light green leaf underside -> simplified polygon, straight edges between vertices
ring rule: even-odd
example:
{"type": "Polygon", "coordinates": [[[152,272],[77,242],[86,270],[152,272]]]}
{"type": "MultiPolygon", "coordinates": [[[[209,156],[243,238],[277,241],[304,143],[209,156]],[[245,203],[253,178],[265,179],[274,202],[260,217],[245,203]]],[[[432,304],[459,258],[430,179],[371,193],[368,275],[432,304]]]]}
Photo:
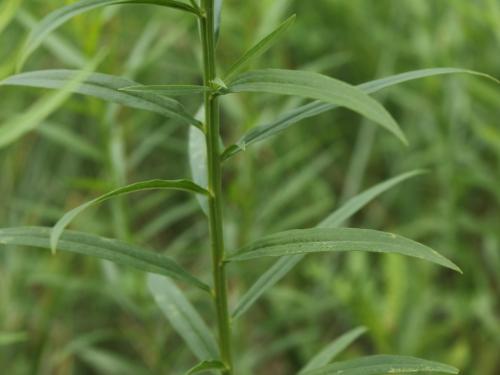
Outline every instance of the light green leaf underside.
{"type": "Polygon", "coordinates": [[[127,4],[149,4],[173,8],[186,11],[192,13],[197,14],[197,10],[193,7],[180,1],[172,0],[83,0],[58,9],[48,15],[44,18],[33,28],[26,41],[21,51],[18,64],[18,71],[27,59],[41,44],[48,34],[72,18],[76,16],[94,9],[112,5],[127,4]]]}
{"type": "MultiPolygon", "coordinates": [[[[120,89],[137,85],[137,83],[125,78],[99,73],[92,73],[78,85],[72,89],[73,92],[94,97],[133,108],[154,112],[164,116],[174,118],[195,126],[201,126],[201,123],[188,114],[180,103],[173,99],[150,93],[129,92],[121,91],[120,89]]],[[[54,89],[61,89],[81,73],[77,70],[43,70],[17,74],[0,81],[0,85],[21,86],[54,89]]]]}
{"type": "Polygon", "coordinates": [[[392,117],[381,104],[358,88],[339,80],[317,73],[293,70],[271,69],[262,69],[240,74],[235,79],[228,83],[228,91],[233,92],[261,92],[285,95],[293,95],[317,100],[350,109],[366,117],[388,130],[406,144],[406,139],[398,125],[392,117]]]}
{"type": "Polygon", "coordinates": [[[195,366],[185,373],[185,375],[192,375],[211,370],[222,370],[226,369],[226,367],[222,362],[213,360],[211,361],[204,361],[195,366]]]}
{"type": "MultiPolygon", "coordinates": [[[[188,138],[188,149],[189,163],[192,180],[199,185],[206,188],[208,186],[207,153],[205,135],[201,129],[190,126],[188,138]]],[[[206,196],[197,195],[197,200],[202,210],[207,217],[208,215],[208,200],[206,196]]],[[[205,114],[203,105],[198,111],[196,118],[200,120],[203,119],[205,114]]]]}
{"type": "MultiPolygon", "coordinates": [[[[237,144],[229,146],[224,152],[223,159],[226,159],[243,150],[251,144],[261,141],[277,134],[285,130],[289,127],[304,119],[312,117],[333,109],[338,107],[338,105],[326,103],[318,101],[314,101],[305,105],[298,107],[283,114],[276,120],[268,124],[265,124],[252,129],[248,132],[239,140],[237,144]]],[[[494,81],[499,81],[488,75],[470,70],[454,68],[432,68],[412,71],[383,78],[367,82],[357,86],[359,89],[368,94],[376,92],[385,88],[409,81],[427,77],[450,74],[470,74],[485,77],[494,81]]]]}
{"type": "MultiPolygon", "coordinates": [[[[124,242],[107,238],[74,231],[64,231],[58,244],[58,250],[76,253],[112,261],[116,263],[137,268],[144,271],[171,277],[202,289],[209,292],[209,287],[188,273],[169,258],[124,242]]],[[[10,228],[0,229],[0,244],[7,245],[15,245],[50,249],[50,240],[51,228],[43,227],[20,227],[18,228],[10,228]]]]}
{"type": "MultiPolygon", "coordinates": [[[[237,318],[247,311],[252,304],[263,294],[280,280],[296,265],[302,260],[305,255],[297,255],[282,257],[256,281],[241,299],[232,314],[233,319],[237,318]]],[[[341,223],[357,212],[368,203],[384,192],[407,179],[423,172],[417,171],[408,172],[400,175],[378,184],[366,190],[349,200],[343,205],[320,223],[316,227],[333,227],[340,226],[341,223]]]]}
{"type": "Polygon", "coordinates": [[[173,96],[177,96],[197,94],[201,94],[212,90],[208,87],[199,85],[141,85],[139,86],[124,87],[121,91],[132,92],[150,93],[160,95],[173,96]]]}
{"type": "Polygon", "coordinates": [[[67,212],[55,225],[51,234],[51,248],[53,252],[55,252],[59,238],[69,223],[79,214],[88,208],[94,205],[102,202],[114,197],[146,190],[156,190],[161,189],[186,191],[198,194],[207,195],[208,191],[197,185],[193,182],[188,180],[156,180],[143,181],[135,183],[116,189],[83,204],[67,212]]]}
{"type": "Polygon", "coordinates": [[[460,371],[454,367],[440,363],[407,356],[374,355],[347,361],[340,362],[329,365],[322,368],[305,372],[301,375],[376,375],[395,374],[418,373],[427,373],[432,372],[452,374],[456,374],[460,371]]]}
{"type": "Polygon", "coordinates": [[[230,80],[234,75],[238,73],[243,69],[254,59],[260,56],[264,53],[276,42],[278,38],[282,36],[295,20],[296,16],[293,15],[279,25],[275,30],[270,33],[244,53],[242,57],[235,62],[228,70],[223,79],[225,81],[230,80]]]}
{"type": "Polygon", "coordinates": [[[148,286],[156,302],[177,333],[183,338],[187,345],[196,357],[201,361],[212,360],[219,357],[216,342],[212,334],[206,324],[179,288],[171,281],[167,278],[150,275],[148,277],[148,286]]]}
{"type": "Polygon", "coordinates": [[[226,261],[241,261],[264,257],[325,252],[340,252],[355,251],[400,254],[425,260],[456,271],[461,272],[457,266],[431,248],[414,241],[395,234],[368,229],[348,228],[313,228],[309,229],[299,229],[286,231],[265,237],[242,248],[228,257],[226,261]]]}
{"type": "Polygon", "coordinates": [[[303,375],[305,372],[317,369],[327,365],[329,363],[339,354],[343,351],[360,336],[368,330],[364,327],[357,327],[344,334],[336,339],[322,350],[309,361],[297,375],[303,375]]]}

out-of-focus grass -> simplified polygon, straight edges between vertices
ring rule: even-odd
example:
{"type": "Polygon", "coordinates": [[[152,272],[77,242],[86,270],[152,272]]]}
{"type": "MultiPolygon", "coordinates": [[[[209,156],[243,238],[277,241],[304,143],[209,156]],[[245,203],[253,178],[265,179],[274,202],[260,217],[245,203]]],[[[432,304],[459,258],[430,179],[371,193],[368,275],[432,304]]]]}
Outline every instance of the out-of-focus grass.
{"type": "MultiPolygon", "coordinates": [[[[285,229],[314,225],[335,206],[364,188],[403,171],[425,167],[430,173],[408,181],[387,193],[352,219],[354,225],[370,228],[391,230],[432,245],[460,265],[465,274],[459,277],[427,265],[397,257],[377,257],[360,254],[309,257],[236,323],[238,357],[258,374],[290,374],[327,343],[354,326],[363,325],[370,330],[342,356],[387,352],[419,356],[450,363],[469,373],[490,375],[500,372],[500,276],[500,133],[499,90],[488,82],[455,75],[405,84],[378,94],[401,124],[411,143],[409,149],[346,111],[335,111],[304,122],[275,139],[257,145],[227,162],[227,244],[234,249],[259,235],[285,229]]],[[[127,374],[181,373],[193,360],[161,316],[145,288],[143,274],[102,262],[58,254],[56,258],[26,250],[0,252],[0,368],[8,374],[127,374]]],[[[249,45],[293,12],[298,15],[294,28],[254,66],[302,68],[319,71],[355,84],[386,75],[433,66],[466,67],[500,77],[498,58],[500,4],[494,0],[427,2],[419,0],[396,1],[262,0],[247,2],[226,1],[218,56],[227,68],[249,45]]],[[[0,226],[27,224],[51,225],[69,208],[124,182],[156,177],[177,178],[187,175],[187,128],[147,113],[120,108],[77,96],[22,141],[0,150],[0,226]]],[[[189,44],[198,37],[195,25],[178,13],[130,7],[114,7],[75,19],[62,28],[28,62],[25,70],[81,66],[103,46],[110,51],[100,71],[130,77],[142,82],[199,83],[198,59],[189,44]]],[[[195,203],[183,195],[152,193],[116,201],[80,216],[73,227],[150,245],[175,256],[182,264],[202,275],[207,263],[204,220],[193,208],[195,203]]],[[[223,98],[223,125],[226,142],[234,141],[242,131],[274,118],[297,100],[249,95],[223,98]]],[[[64,2],[52,0],[24,2],[0,35],[0,77],[12,72],[17,49],[32,22],[64,2]]],[[[1,87],[0,123],[27,108],[39,92],[1,87]]],[[[231,298],[234,303],[268,265],[264,260],[251,268],[234,269],[231,298]]],[[[187,99],[186,105],[194,112],[199,104],[196,99],[187,99]]],[[[211,311],[201,301],[200,310],[211,311]]]]}

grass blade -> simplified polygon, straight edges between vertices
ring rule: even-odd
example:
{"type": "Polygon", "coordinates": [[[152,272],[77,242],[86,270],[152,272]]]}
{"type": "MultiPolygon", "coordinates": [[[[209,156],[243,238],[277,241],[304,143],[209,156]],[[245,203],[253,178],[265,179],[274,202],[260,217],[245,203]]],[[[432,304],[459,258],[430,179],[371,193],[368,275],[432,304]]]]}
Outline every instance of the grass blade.
{"type": "Polygon", "coordinates": [[[243,69],[254,59],[260,56],[268,50],[286,31],[293,23],[296,17],[297,16],[293,15],[282,23],[274,30],[244,53],[244,55],[233,64],[228,70],[223,79],[228,81],[237,74],[243,69]]]}
{"type": "MultiPolygon", "coordinates": [[[[252,144],[268,138],[281,132],[300,121],[320,114],[338,107],[338,105],[325,103],[318,101],[314,101],[289,111],[280,116],[279,118],[271,123],[262,125],[252,129],[241,138],[237,144],[229,146],[223,153],[223,159],[227,159],[252,144]]],[[[485,77],[498,82],[495,78],[482,73],[464,69],[454,68],[434,68],[432,69],[425,69],[407,72],[367,82],[357,86],[359,89],[368,94],[376,92],[385,88],[409,81],[427,77],[450,74],[470,74],[485,77]]]]}
{"type": "Polygon", "coordinates": [[[203,361],[195,366],[185,373],[185,375],[191,375],[195,374],[212,370],[222,370],[226,369],[226,367],[222,362],[218,361],[203,361]]]}
{"type": "Polygon", "coordinates": [[[169,279],[152,275],[148,275],[148,286],[155,300],[173,327],[184,340],[190,349],[196,356],[199,360],[211,360],[219,357],[216,342],[212,334],[206,324],[179,288],[169,279]]]}
{"type": "MultiPolygon", "coordinates": [[[[340,226],[341,223],[353,215],[371,201],[384,192],[407,179],[422,173],[417,170],[411,172],[405,173],[378,184],[366,190],[348,201],[324,220],[316,226],[319,228],[324,227],[333,227],[340,226]]],[[[296,265],[302,260],[305,255],[300,254],[291,256],[282,257],[256,281],[241,299],[232,314],[232,318],[235,319],[242,315],[257,299],[280,280],[296,265]]]]}
{"type": "MultiPolygon", "coordinates": [[[[191,285],[198,287],[206,291],[210,290],[208,286],[191,275],[169,258],[117,240],[102,237],[74,231],[65,231],[62,235],[58,245],[58,250],[76,253],[112,261],[116,263],[137,268],[144,271],[174,278],[186,282],[191,285]]],[[[50,248],[50,236],[52,229],[45,227],[20,227],[18,228],[10,228],[0,229],[0,244],[7,245],[30,246],[28,247],[50,248]]]]}
{"type": "Polygon", "coordinates": [[[189,180],[156,180],[138,182],[114,190],[94,199],[79,206],[66,213],[55,225],[51,234],[51,240],[50,238],[52,252],[55,252],[60,237],[67,226],[75,217],[88,208],[111,198],[140,191],[162,189],[188,191],[193,193],[207,195],[208,191],[189,180]]]}
{"type": "Polygon", "coordinates": [[[180,1],[172,0],[83,0],[58,9],[48,15],[37,24],[32,30],[21,51],[18,64],[19,71],[28,58],[41,44],[48,34],[72,18],[76,16],[94,9],[112,5],[127,4],[148,4],[174,8],[196,14],[198,14],[198,10],[190,5],[184,3],[180,1]]]}
{"type": "MultiPolygon", "coordinates": [[[[133,108],[145,110],[157,113],[167,117],[174,118],[195,126],[201,126],[201,123],[188,114],[180,103],[173,99],[162,96],[149,93],[129,92],[119,91],[125,87],[136,86],[136,83],[125,78],[99,73],[91,73],[81,84],[70,86],[73,92],[94,97],[133,108]]],[[[61,89],[79,75],[79,71],[71,70],[42,70],[18,74],[7,78],[0,82],[0,85],[21,86],[54,89],[61,89]]]]}
{"type": "Polygon", "coordinates": [[[322,350],[308,362],[298,374],[299,375],[303,375],[305,372],[317,369],[327,365],[329,363],[339,354],[358,338],[368,330],[364,327],[357,327],[344,334],[336,339],[322,350]]]}
{"type": "Polygon", "coordinates": [[[131,92],[148,93],[160,95],[173,96],[177,96],[198,94],[202,94],[211,90],[210,88],[205,86],[199,85],[144,85],[142,86],[136,86],[126,87],[120,90],[122,91],[131,92]]]}
{"type": "Polygon", "coordinates": [[[0,35],[3,31],[9,24],[15,15],[19,8],[21,4],[21,0],[5,0],[3,4],[0,8],[0,35]]]}
{"type": "Polygon", "coordinates": [[[413,357],[403,356],[381,355],[374,355],[336,363],[317,369],[305,372],[301,375],[382,375],[386,374],[423,373],[435,372],[439,373],[458,374],[458,369],[448,365],[432,361],[425,360],[413,357]]]}
{"type": "Polygon", "coordinates": [[[362,115],[383,127],[392,133],[404,143],[407,144],[406,138],[396,122],[381,104],[358,88],[336,79],[317,73],[304,71],[273,69],[262,69],[241,74],[228,84],[228,92],[263,92],[275,94],[292,95],[313,99],[350,109],[362,115]]]}
{"type": "Polygon", "coordinates": [[[291,230],[264,237],[242,248],[228,257],[226,261],[241,261],[264,257],[325,252],[346,252],[355,251],[399,254],[426,260],[461,273],[460,269],[452,262],[432,249],[419,243],[395,234],[373,230],[353,228],[312,228],[291,230]]]}

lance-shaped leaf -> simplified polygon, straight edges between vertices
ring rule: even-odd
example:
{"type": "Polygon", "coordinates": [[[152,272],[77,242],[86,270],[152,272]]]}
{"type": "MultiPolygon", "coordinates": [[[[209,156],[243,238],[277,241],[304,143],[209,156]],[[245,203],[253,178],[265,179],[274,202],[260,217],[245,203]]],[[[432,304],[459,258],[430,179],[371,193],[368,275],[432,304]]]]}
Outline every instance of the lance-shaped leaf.
{"type": "Polygon", "coordinates": [[[150,93],[159,95],[172,96],[179,96],[186,95],[201,94],[212,90],[208,87],[200,85],[141,85],[137,86],[126,87],[120,90],[122,91],[131,92],[150,93]]]}
{"type": "Polygon", "coordinates": [[[55,225],[51,234],[51,250],[55,252],[59,239],[64,230],[71,221],[80,213],[93,205],[100,203],[111,198],[140,191],[161,189],[186,191],[198,194],[207,195],[208,191],[189,180],[162,180],[156,179],[154,180],[144,181],[135,183],[116,189],[83,204],[67,212],[55,225]]]}
{"type": "Polygon", "coordinates": [[[233,64],[228,70],[228,71],[224,77],[224,81],[228,81],[243,69],[254,59],[260,56],[268,50],[285,32],[293,23],[296,17],[297,16],[293,15],[279,25],[275,30],[270,33],[244,53],[244,55],[233,64]]]}
{"type": "MultiPolygon", "coordinates": [[[[116,240],[74,231],[65,231],[62,235],[58,244],[58,249],[62,251],[66,251],[108,260],[120,264],[137,268],[144,271],[171,277],[183,281],[200,288],[206,291],[210,290],[208,286],[191,275],[178,265],[171,259],[165,256],[116,240]]],[[[0,229],[0,244],[36,247],[50,249],[50,240],[51,228],[43,227],[20,227],[18,228],[10,228],[0,229]]]]}
{"type": "Polygon", "coordinates": [[[94,9],[113,5],[128,4],[148,4],[162,6],[186,11],[194,14],[198,14],[198,10],[192,6],[180,1],[172,0],[83,0],[58,9],[51,13],[41,20],[39,24],[33,28],[28,38],[21,51],[18,66],[18,71],[27,59],[40,45],[50,32],[54,30],[72,18],[76,16],[94,9]]]}
{"type": "MultiPolygon", "coordinates": [[[[150,93],[131,92],[119,91],[123,88],[133,86],[137,86],[138,84],[128,79],[121,77],[99,73],[92,73],[85,78],[80,84],[75,86],[72,90],[73,92],[99,98],[111,102],[138,109],[146,110],[160,114],[166,117],[174,118],[195,126],[201,126],[201,123],[188,114],[180,103],[173,99],[150,93]]],[[[0,81],[0,85],[21,86],[54,89],[61,89],[79,75],[81,71],[69,70],[41,70],[14,75],[5,79],[0,81]]]]}
{"type": "Polygon", "coordinates": [[[405,356],[381,355],[374,355],[346,361],[339,362],[317,369],[305,372],[301,375],[377,375],[394,374],[417,373],[428,373],[433,372],[437,373],[458,374],[459,370],[451,366],[437,362],[425,360],[413,357],[405,356]]]}
{"type": "MultiPolygon", "coordinates": [[[[256,127],[250,130],[235,144],[228,147],[224,152],[222,158],[226,159],[243,150],[249,145],[271,137],[283,131],[302,120],[308,118],[315,116],[338,107],[338,105],[326,103],[319,101],[315,101],[286,112],[273,122],[256,127]]],[[[464,69],[452,68],[435,68],[431,69],[425,69],[407,72],[367,82],[357,86],[359,89],[368,94],[376,92],[385,88],[409,81],[434,76],[450,74],[470,74],[485,77],[494,81],[499,82],[495,78],[482,73],[464,69]]]]}
{"type": "Polygon", "coordinates": [[[339,80],[317,73],[304,71],[273,69],[262,69],[240,74],[227,84],[229,92],[261,92],[304,97],[347,108],[356,112],[377,123],[392,133],[406,144],[406,139],[398,125],[392,117],[381,104],[358,88],[339,80]]]}
{"type": "Polygon", "coordinates": [[[149,289],[158,305],[175,330],[184,340],[190,349],[200,361],[211,360],[219,357],[216,342],[212,334],[206,324],[189,301],[182,292],[173,282],[166,278],[153,275],[148,275],[148,282],[149,289]]]}
{"type": "Polygon", "coordinates": [[[360,336],[368,330],[364,327],[357,327],[346,333],[336,339],[322,350],[309,361],[300,371],[297,375],[302,375],[306,372],[312,370],[320,368],[327,365],[329,363],[339,354],[343,351],[360,336]]]}
{"type": "Polygon", "coordinates": [[[209,360],[211,361],[204,361],[198,364],[185,373],[185,375],[192,375],[212,370],[217,370],[221,371],[226,369],[226,366],[222,362],[214,360],[209,360]]]}
{"type": "Polygon", "coordinates": [[[240,261],[272,256],[283,256],[299,254],[330,252],[344,252],[355,251],[400,254],[425,260],[461,273],[460,269],[452,262],[434,250],[424,245],[396,234],[368,229],[348,228],[313,228],[309,229],[298,229],[286,231],[267,236],[244,247],[229,256],[226,261],[240,261]]]}
{"type": "MultiPolygon", "coordinates": [[[[352,216],[368,203],[387,190],[407,179],[422,173],[422,171],[415,171],[405,173],[378,184],[368,189],[356,196],[352,198],[316,226],[319,227],[336,227],[341,225],[343,221],[352,216]]],[[[305,255],[300,254],[281,258],[258,279],[241,299],[232,314],[233,319],[237,318],[247,311],[250,306],[263,294],[280,280],[296,265],[302,260],[305,255]]]]}

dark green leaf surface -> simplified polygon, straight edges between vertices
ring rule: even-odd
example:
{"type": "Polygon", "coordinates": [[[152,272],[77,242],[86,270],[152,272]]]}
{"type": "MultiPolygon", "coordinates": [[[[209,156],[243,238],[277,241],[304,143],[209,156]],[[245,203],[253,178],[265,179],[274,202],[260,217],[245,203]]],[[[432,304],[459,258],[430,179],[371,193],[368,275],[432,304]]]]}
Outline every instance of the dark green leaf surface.
{"type": "Polygon", "coordinates": [[[148,277],[148,286],[155,300],[173,327],[184,340],[190,349],[200,361],[211,360],[219,357],[216,341],[206,324],[189,301],[178,287],[172,281],[167,278],[150,275],[148,277]]]}
{"type": "Polygon", "coordinates": [[[94,199],[79,206],[66,213],[55,225],[51,234],[51,248],[53,252],[56,250],[57,244],[60,237],[67,225],[80,213],[93,205],[100,203],[114,197],[141,191],[150,190],[166,189],[167,190],[178,190],[190,192],[198,194],[207,195],[209,192],[194,183],[194,182],[187,180],[160,180],[156,179],[154,180],[144,181],[131,184],[114,190],[94,199]]]}
{"type": "Polygon", "coordinates": [[[360,114],[380,125],[398,137],[403,143],[407,143],[406,139],[400,128],[392,117],[381,104],[358,88],[336,79],[317,73],[293,70],[271,69],[263,69],[240,74],[233,80],[227,84],[229,92],[261,92],[285,95],[291,95],[314,99],[331,104],[347,108],[360,114]]]}
{"type": "MultiPolygon", "coordinates": [[[[102,237],[74,231],[64,231],[58,244],[58,250],[81,254],[112,261],[116,263],[137,268],[144,271],[172,277],[198,287],[204,290],[208,291],[209,287],[188,273],[169,258],[117,240],[102,237]]],[[[20,227],[18,228],[10,228],[0,229],[0,244],[7,245],[14,245],[45,248],[50,249],[50,240],[51,228],[41,227],[20,227]]]]}
{"type": "MultiPolygon", "coordinates": [[[[241,138],[237,144],[229,146],[224,152],[223,158],[226,159],[242,150],[251,144],[255,143],[275,135],[304,119],[315,116],[338,107],[338,105],[326,103],[319,101],[315,101],[289,111],[282,115],[276,120],[268,124],[262,125],[252,129],[241,138]]],[[[409,81],[434,76],[449,74],[470,74],[484,77],[499,82],[494,78],[485,74],[465,69],[451,68],[434,68],[432,69],[425,69],[407,72],[367,82],[357,86],[359,89],[368,94],[376,92],[385,88],[409,81]]]]}
{"type": "Polygon", "coordinates": [[[283,256],[299,254],[326,252],[337,252],[356,251],[386,253],[394,253],[422,259],[456,271],[461,272],[456,265],[432,249],[419,243],[395,234],[367,229],[347,228],[313,228],[291,230],[268,236],[242,248],[228,257],[227,261],[239,261],[271,256],[283,256]]]}
{"type": "MultiPolygon", "coordinates": [[[[423,172],[417,170],[402,174],[374,186],[347,201],[347,202],[316,226],[317,228],[332,227],[340,226],[342,222],[352,216],[367,204],[378,196],[392,187],[423,172]]],[[[233,320],[240,316],[263,294],[280,280],[296,265],[302,260],[305,255],[300,254],[291,256],[282,257],[276,262],[258,279],[241,299],[232,314],[233,320]]]]}
{"type": "Polygon", "coordinates": [[[41,20],[39,24],[33,28],[21,52],[19,62],[19,68],[23,65],[26,60],[40,45],[50,32],[54,30],[72,18],[76,16],[94,9],[107,6],[123,4],[149,4],[173,8],[186,11],[192,13],[197,14],[197,9],[180,1],[172,0],[83,0],[58,9],[51,13],[41,20]]]}
{"type": "Polygon", "coordinates": [[[394,374],[417,373],[427,373],[431,372],[453,374],[458,374],[458,369],[448,365],[440,363],[407,356],[377,355],[340,362],[310,371],[304,372],[303,375],[377,375],[394,374]]]}
{"type": "MultiPolygon", "coordinates": [[[[72,89],[73,92],[94,97],[133,108],[145,110],[157,113],[167,117],[174,118],[195,126],[201,126],[201,123],[188,114],[180,103],[173,99],[150,93],[129,92],[121,91],[120,89],[138,84],[125,78],[99,73],[92,73],[80,84],[72,89]]],[[[43,70],[18,74],[7,78],[0,82],[0,85],[22,86],[53,89],[61,89],[79,75],[81,71],[69,70],[43,70]]]]}

